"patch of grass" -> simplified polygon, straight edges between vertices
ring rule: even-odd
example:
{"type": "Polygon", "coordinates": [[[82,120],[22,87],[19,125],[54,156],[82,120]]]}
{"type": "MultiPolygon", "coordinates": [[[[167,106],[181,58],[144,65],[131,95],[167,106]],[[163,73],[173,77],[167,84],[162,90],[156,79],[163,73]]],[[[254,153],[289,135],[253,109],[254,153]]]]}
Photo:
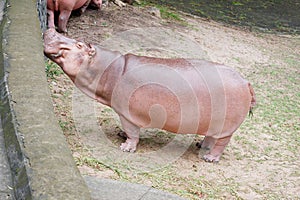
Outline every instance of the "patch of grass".
{"type": "Polygon", "coordinates": [[[240,2],[236,1],[234,1],[233,0],[232,5],[237,6],[243,6],[244,4],[240,2]]]}
{"type": "Polygon", "coordinates": [[[163,6],[158,6],[159,10],[160,10],[161,16],[162,18],[172,20],[181,21],[183,20],[178,13],[172,11],[168,8],[163,6]]]}
{"type": "Polygon", "coordinates": [[[147,1],[141,1],[139,5],[138,3],[138,6],[146,7],[147,6],[153,6],[159,9],[160,11],[161,17],[164,19],[179,21],[183,21],[182,17],[180,17],[180,15],[174,10],[172,10],[172,8],[158,4],[155,4],[151,2],[147,1]]]}
{"type": "Polygon", "coordinates": [[[180,176],[176,173],[176,169],[171,166],[167,166],[157,171],[154,171],[140,174],[137,176],[135,181],[142,184],[146,180],[150,181],[152,187],[161,190],[168,191],[175,194],[179,195],[188,199],[197,199],[207,197],[216,194],[213,192],[208,192],[207,188],[210,188],[211,186],[209,182],[205,181],[203,177],[195,177],[189,176],[187,180],[186,177],[180,176]]]}
{"type": "Polygon", "coordinates": [[[102,171],[104,167],[105,168],[112,170],[115,173],[121,178],[125,177],[124,176],[122,172],[117,168],[100,161],[95,158],[86,156],[82,156],[84,157],[75,157],[75,161],[77,166],[87,165],[88,166],[94,169],[96,169],[102,171]]]}
{"type": "Polygon", "coordinates": [[[49,79],[54,80],[55,78],[55,77],[59,76],[64,73],[62,69],[55,63],[49,60],[47,60],[46,63],[45,72],[46,70],[47,78],[51,78],[49,79]]]}
{"type": "Polygon", "coordinates": [[[59,120],[59,124],[62,130],[65,132],[68,130],[70,130],[70,128],[69,123],[65,121],[59,120]]]}
{"type": "Polygon", "coordinates": [[[297,59],[297,56],[289,54],[286,56],[280,55],[282,64],[276,63],[277,64],[271,63],[266,66],[255,66],[255,68],[259,70],[252,79],[257,81],[254,84],[258,102],[257,108],[254,111],[254,116],[248,124],[248,120],[246,120],[241,128],[243,129],[247,127],[247,134],[257,134],[257,133],[265,135],[271,145],[275,145],[277,148],[265,147],[263,150],[264,153],[272,157],[276,155],[285,159],[289,159],[289,152],[294,154],[295,156],[299,153],[300,137],[299,133],[300,119],[300,99],[298,94],[300,77],[298,67],[300,63],[297,59]],[[255,124],[257,126],[256,130],[250,130],[251,124],[255,124]]]}

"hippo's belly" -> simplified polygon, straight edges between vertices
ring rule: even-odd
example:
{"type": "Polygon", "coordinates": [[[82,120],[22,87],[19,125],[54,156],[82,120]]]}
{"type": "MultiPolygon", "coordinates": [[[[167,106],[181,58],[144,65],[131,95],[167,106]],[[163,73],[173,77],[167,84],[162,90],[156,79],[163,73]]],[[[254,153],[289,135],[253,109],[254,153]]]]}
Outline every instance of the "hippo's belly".
{"type": "Polygon", "coordinates": [[[141,87],[130,96],[129,111],[131,120],[140,127],[149,128],[158,128],[170,131],[176,133],[192,133],[205,132],[208,128],[209,120],[210,116],[200,116],[204,113],[210,113],[210,103],[204,101],[200,104],[197,100],[197,96],[191,95],[189,91],[181,94],[177,94],[165,87],[157,84],[149,84],[141,87]]]}
{"type": "Polygon", "coordinates": [[[159,128],[176,133],[180,133],[208,135],[215,135],[219,133],[232,133],[241,124],[249,110],[250,102],[250,95],[247,82],[231,69],[223,66],[206,67],[205,62],[193,60],[191,66],[185,66],[185,68],[173,68],[169,66],[155,64],[155,65],[148,64],[141,67],[137,67],[126,73],[117,86],[115,94],[120,94],[112,97],[116,103],[115,110],[134,124],[141,127],[150,128],[159,128]]]}
{"type": "Polygon", "coordinates": [[[59,8],[60,11],[67,10],[76,10],[82,7],[87,1],[88,0],[59,0],[58,4],[59,8]]]}

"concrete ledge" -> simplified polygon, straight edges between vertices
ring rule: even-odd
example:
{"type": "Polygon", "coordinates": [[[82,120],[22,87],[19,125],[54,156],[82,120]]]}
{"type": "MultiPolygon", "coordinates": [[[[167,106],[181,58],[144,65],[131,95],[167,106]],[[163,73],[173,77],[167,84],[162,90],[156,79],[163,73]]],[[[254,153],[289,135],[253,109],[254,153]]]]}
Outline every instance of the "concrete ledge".
{"type": "Polygon", "coordinates": [[[12,173],[14,193],[16,199],[90,199],[90,194],[86,185],[76,166],[63,134],[54,115],[52,103],[45,73],[45,65],[43,52],[42,37],[36,4],[35,0],[21,0],[13,1],[11,0],[7,2],[6,16],[3,21],[4,26],[2,30],[3,39],[2,54],[5,58],[1,60],[4,65],[0,71],[1,79],[1,104],[0,104],[2,124],[4,133],[4,137],[8,158],[12,173]]]}
{"type": "Polygon", "coordinates": [[[91,191],[92,195],[94,199],[105,200],[184,200],[184,198],[179,197],[179,196],[164,192],[148,186],[126,182],[122,182],[114,180],[106,179],[99,179],[94,177],[88,176],[84,176],[85,179],[91,191]]]}

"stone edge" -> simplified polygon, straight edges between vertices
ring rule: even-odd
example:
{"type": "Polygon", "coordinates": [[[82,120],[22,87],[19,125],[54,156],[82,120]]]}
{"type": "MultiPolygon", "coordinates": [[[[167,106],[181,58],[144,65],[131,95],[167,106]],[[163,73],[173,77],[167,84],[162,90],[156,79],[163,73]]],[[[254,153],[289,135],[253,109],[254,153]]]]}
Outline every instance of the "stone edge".
{"type": "MultiPolygon", "coordinates": [[[[90,199],[90,194],[86,185],[75,164],[74,160],[59,126],[54,114],[45,72],[45,61],[42,52],[42,34],[39,25],[43,28],[45,27],[45,21],[41,23],[37,23],[38,17],[45,16],[46,4],[46,0],[30,1],[16,1],[6,0],[5,14],[1,26],[1,51],[0,61],[4,67],[0,69],[0,112],[4,134],[6,151],[12,174],[13,188],[15,199],[90,199]],[[21,48],[14,52],[14,46],[23,46],[17,42],[28,39],[16,30],[30,30],[30,37],[36,38],[38,49],[39,53],[36,57],[37,62],[28,61],[36,66],[27,66],[26,72],[20,72],[20,67],[25,67],[21,65],[26,64],[26,60],[18,60],[25,58],[30,59],[30,53],[21,48]],[[36,81],[40,81],[31,86],[26,82],[26,78],[19,78],[25,76],[30,77],[31,73],[36,81]],[[37,20],[22,22],[22,12],[28,15],[32,15],[30,18],[37,20]],[[35,88],[35,92],[39,96],[31,99],[31,91],[29,87],[35,88]],[[42,119],[47,119],[47,127],[40,127],[39,123],[42,119]],[[52,141],[47,141],[47,135],[51,135],[52,141]],[[37,13],[31,10],[24,10],[28,8],[36,9],[37,13]],[[42,109],[42,112],[33,112],[36,109],[42,109]],[[38,100],[39,106],[32,105],[38,100]],[[46,150],[47,154],[38,154],[46,150]],[[21,16],[14,16],[16,12],[21,16]],[[15,28],[15,26],[25,26],[21,27],[15,28]],[[28,4],[25,7],[22,3],[28,4]],[[23,9],[21,12],[16,9],[23,9]],[[36,87],[36,85],[41,85],[41,87],[36,87]],[[34,109],[30,109],[30,104],[34,109]],[[35,129],[39,130],[35,134],[35,129]],[[50,164],[52,168],[47,168],[50,164]],[[35,69],[38,66],[40,70],[35,69]],[[37,88],[42,91],[36,91],[37,88]]],[[[27,49],[33,52],[34,49],[27,49]]]]}

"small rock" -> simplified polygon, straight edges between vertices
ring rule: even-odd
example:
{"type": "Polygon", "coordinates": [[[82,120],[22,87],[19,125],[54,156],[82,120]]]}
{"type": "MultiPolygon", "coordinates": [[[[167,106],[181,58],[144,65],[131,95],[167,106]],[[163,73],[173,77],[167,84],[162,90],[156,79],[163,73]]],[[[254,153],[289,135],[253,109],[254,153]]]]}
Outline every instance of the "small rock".
{"type": "Polygon", "coordinates": [[[148,10],[148,12],[152,15],[156,17],[161,18],[161,14],[159,9],[155,7],[150,7],[148,10]]]}
{"type": "Polygon", "coordinates": [[[125,3],[120,0],[113,0],[113,1],[117,6],[121,7],[125,7],[127,5],[125,3]]]}

